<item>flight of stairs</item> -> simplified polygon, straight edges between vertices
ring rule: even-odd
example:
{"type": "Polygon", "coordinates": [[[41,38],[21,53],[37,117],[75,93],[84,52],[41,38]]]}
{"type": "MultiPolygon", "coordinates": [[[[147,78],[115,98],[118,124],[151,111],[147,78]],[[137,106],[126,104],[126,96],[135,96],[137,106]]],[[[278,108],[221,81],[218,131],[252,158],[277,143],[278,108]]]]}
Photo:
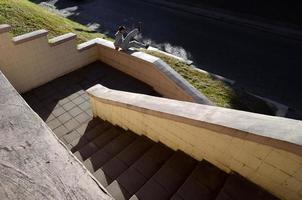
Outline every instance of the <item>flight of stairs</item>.
{"type": "MultiPolygon", "coordinates": [[[[132,200],[162,200],[166,199],[179,200],[252,200],[272,200],[277,198],[235,173],[227,174],[205,160],[199,162],[191,157],[180,151],[174,151],[160,143],[156,143],[144,136],[140,136],[130,131],[126,131],[105,121],[98,119],[93,119],[98,121],[97,125],[89,130],[82,136],[71,140],[76,141],[73,145],[67,145],[74,154],[106,189],[117,200],[131,199],[132,200]]],[[[68,135],[63,138],[68,138],[68,135]]]]}

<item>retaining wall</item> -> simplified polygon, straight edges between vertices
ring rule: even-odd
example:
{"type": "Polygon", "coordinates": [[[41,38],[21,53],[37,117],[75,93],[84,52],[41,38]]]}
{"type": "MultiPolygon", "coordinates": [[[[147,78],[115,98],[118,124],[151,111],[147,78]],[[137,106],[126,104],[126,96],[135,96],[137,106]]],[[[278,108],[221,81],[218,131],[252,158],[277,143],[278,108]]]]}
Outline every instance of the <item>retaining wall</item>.
{"type": "Polygon", "coordinates": [[[211,105],[212,103],[203,95],[167,64],[165,62],[158,58],[143,52],[131,51],[131,50],[127,52],[123,51],[116,51],[112,42],[102,39],[98,38],[97,40],[99,53],[99,60],[117,69],[146,83],[154,88],[154,90],[161,94],[165,97],[180,100],[194,102],[211,105]]]}
{"type": "Polygon", "coordinates": [[[15,37],[11,39],[9,32],[10,28],[8,25],[0,25],[0,69],[6,76],[17,90],[18,92],[22,93],[44,84],[56,78],[88,64],[96,60],[97,60],[98,52],[96,46],[91,46],[88,48],[84,45],[77,47],[76,40],[76,35],[71,33],[48,40],[46,30],[41,30],[15,37]]]}
{"type": "Polygon", "coordinates": [[[192,86],[168,65],[160,59],[142,52],[133,52],[116,51],[113,46],[112,42],[103,39],[97,38],[81,44],[77,45],[76,40],[76,34],[70,33],[47,40],[48,31],[44,30],[39,30],[12,38],[9,35],[10,25],[0,25],[0,69],[7,77],[16,89],[21,93],[25,92],[42,85],[52,80],[97,60],[99,60],[129,75],[144,82],[153,87],[153,89],[165,97],[186,101],[208,104],[213,104],[207,98],[192,86]]]}
{"type": "Polygon", "coordinates": [[[91,97],[91,103],[94,115],[126,129],[129,129],[140,135],[145,135],[155,141],[160,141],[175,150],[180,149],[198,160],[205,159],[212,163],[226,172],[235,171],[282,199],[293,200],[298,200],[302,199],[302,122],[300,121],[245,112],[222,108],[149,96],[112,90],[105,88],[100,85],[97,85],[87,90],[91,97]]]}

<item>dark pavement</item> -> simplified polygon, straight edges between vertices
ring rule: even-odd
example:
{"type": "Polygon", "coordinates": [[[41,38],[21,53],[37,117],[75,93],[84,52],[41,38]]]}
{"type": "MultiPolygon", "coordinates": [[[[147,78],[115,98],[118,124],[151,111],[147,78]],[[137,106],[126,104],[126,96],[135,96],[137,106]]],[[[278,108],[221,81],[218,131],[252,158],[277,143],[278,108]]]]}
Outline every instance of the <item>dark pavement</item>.
{"type": "MultiPolygon", "coordinates": [[[[302,62],[302,42],[279,36],[275,34],[264,32],[250,28],[206,18],[187,13],[164,8],[141,1],[133,0],[117,0],[113,1],[105,0],[86,0],[80,1],[68,0],[52,0],[58,10],[67,9],[73,13],[69,17],[83,24],[89,25],[97,23],[101,25],[98,30],[113,35],[117,26],[123,24],[130,27],[139,21],[144,22],[143,40],[147,41],[151,41],[152,45],[172,53],[178,55],[192,59],[198,67],[213,73],[218,74],[237,81],[238,83],[257,95],[263,96],[298,109],[302,111],[302,95],[300,91],[301,82],[300,77],[300,69],[302,62]]],[[[32,0],[37,3],[43,2],[40,0],[32,0]]]]}

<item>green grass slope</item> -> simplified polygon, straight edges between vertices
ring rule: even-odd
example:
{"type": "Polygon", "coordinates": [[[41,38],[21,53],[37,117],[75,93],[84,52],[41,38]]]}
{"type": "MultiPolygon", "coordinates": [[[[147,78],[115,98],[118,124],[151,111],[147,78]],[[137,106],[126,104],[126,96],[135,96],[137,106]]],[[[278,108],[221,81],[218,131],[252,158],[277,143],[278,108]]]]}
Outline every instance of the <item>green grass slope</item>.
{"type": "Polygon", "coordinates": [[[18,35],[26,33],[40,29],[45,29],[49,30],[49,37],[59,36],[60,35],[71,32],[77,34],[78,38],[78,42],[86,41],[97,37],[106,38],[106,36],[102,34],[94,32],[89,29],[85,26],[60,16],[45,9],[40,6],[30,2],[27,0],[0,0],[0,24],[10,24],[12,27],[12,31],[13,35],[18,35]]]}

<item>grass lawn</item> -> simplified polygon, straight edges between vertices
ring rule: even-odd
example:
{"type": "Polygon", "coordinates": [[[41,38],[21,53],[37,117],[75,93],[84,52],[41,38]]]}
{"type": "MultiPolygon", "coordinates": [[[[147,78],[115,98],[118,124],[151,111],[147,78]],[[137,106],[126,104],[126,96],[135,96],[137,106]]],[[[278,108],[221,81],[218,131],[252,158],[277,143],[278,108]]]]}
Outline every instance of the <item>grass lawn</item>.
{"type": "Polygon", "coordinates": [[[45,29],[49,30],[49,37],[59,36],[60,35],[71,32],[77,34],[79,44],[80,43],[97,37],[104,38],[108,38],[103,34],[97,33],[92,31],[85,26],[60,16],[45,9],[40,6],[30,2],[27,0],[0,0],[0,24],[10,24],[12,27],[12,33],[15,35],[19,35],[40,29],[45,29]]]}
{"type": "MultiPolygon", "coordinates": [[[[55,37],[70,32],[76,33],[79,43],[98,37],[112,40],[112,39],[103,34],[94,32],[89,29],[85,26],[58,15],[40,6],[30,2],[27,0],[0,0],[0,24],[10,24],[12,27],[12,31],[13,35],[18,35],[41,29],[45,29],[49,30],[49,37],[55,37]]],[[[273,111],[262,101],[250,95],[244,91],[233,87],[204,73],[195,70],[186,64],[174,58],[162,54],[158,52],[150,51],[146,52],[160,58],[166,62],[189,82],[218,106],[243,110],[267,114],[273,114],[273,111]]]]}

